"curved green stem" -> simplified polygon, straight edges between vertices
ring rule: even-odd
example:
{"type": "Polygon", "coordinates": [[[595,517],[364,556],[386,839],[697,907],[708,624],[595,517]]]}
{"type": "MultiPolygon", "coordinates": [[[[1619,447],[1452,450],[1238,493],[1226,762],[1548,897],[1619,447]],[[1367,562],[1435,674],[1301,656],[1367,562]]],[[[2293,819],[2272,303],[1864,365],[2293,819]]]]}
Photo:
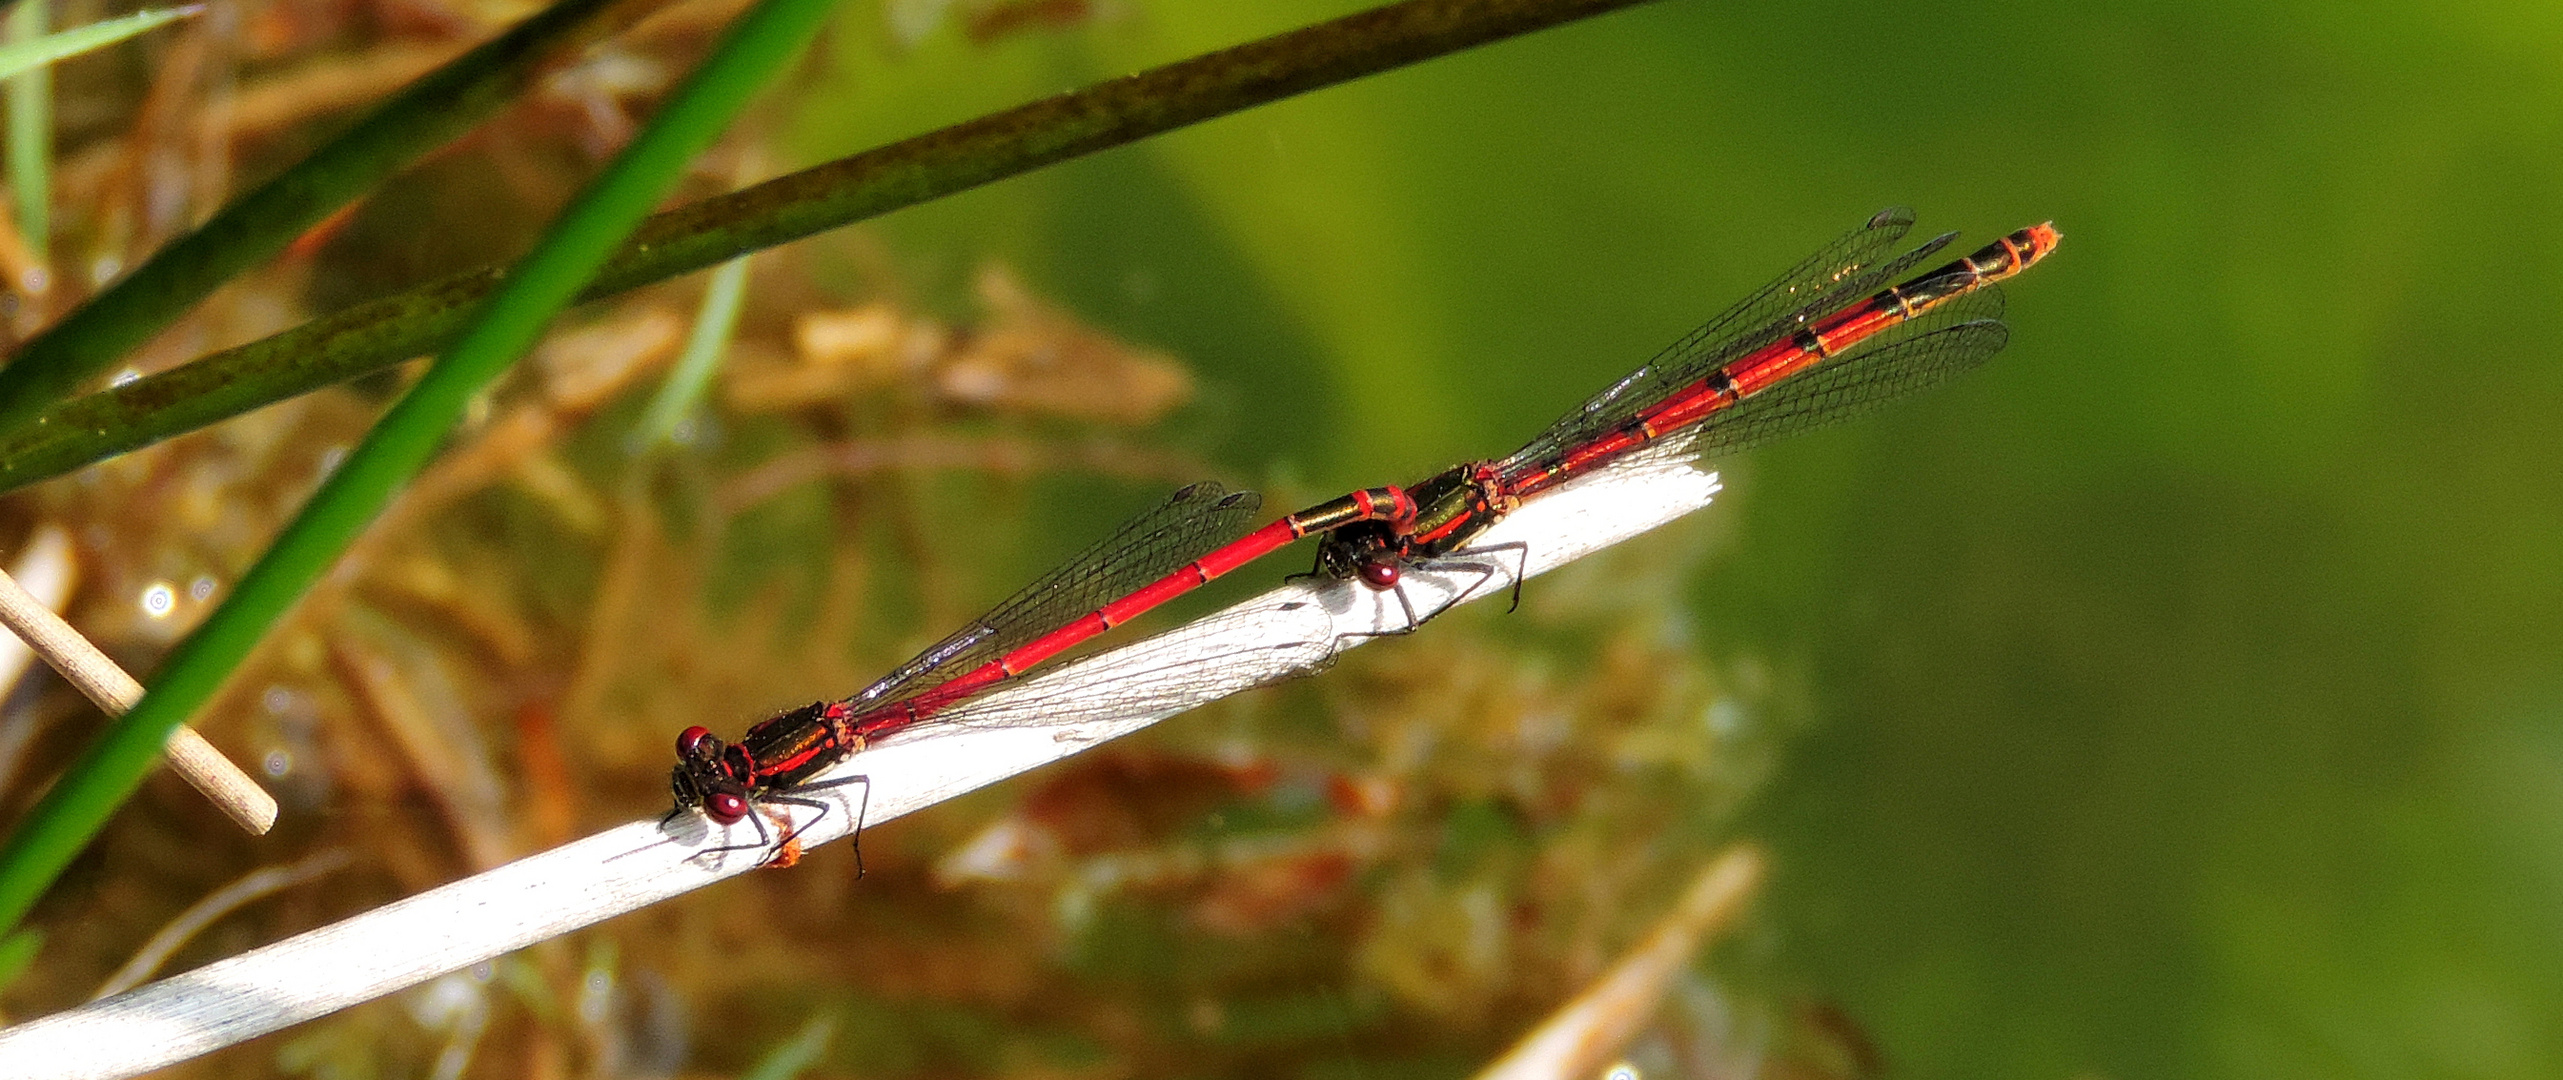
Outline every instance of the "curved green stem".
{"type": "MultiPolygon", "coordinates": [[[[43,5],[19,5],[9,10],[9,44],[0,47],[0,79],[13,79],[25,73],[45,71],[57,62],[111,45],[201,11],[201,5],[145,10],[56,32],[48,31],[48,14],[43,5]]],[[[48,124],[41,132],[49,138],[52,130],[48,124]]]]}
{"type": "MultiPolygon", "coordinates": [[[[17,230],[31,253],[40,261],[49,257],[51,227],[53,110],[51,65],[38,64],[8,77],[5,91],[8,128],[5,138],[6,165],[15,204],[17,230]]],[[[39,48],[48,31],[49,9],[44,2],[20,3],[5,16],[10,50],[39,48]]]]}
{"type": "MultiPolygon", "coordinates": [[[[1637,0],[1410,0],[1105,82],[869,151],[654,216],[608,264],[581,299],[592,299],[685,273],[743,254],[1281,98],[1641,2],[1637,0]]],[[[452,341],[471,305],[497,285],[498,273],[486,267],[345,310],[290,330],[115,389],[61,404],[0,436],[0,491],[40,480],[314,389],[391,366],[452,341]]]]}
{"type": "Polygon", "coordinates": [[[562,215],[535,250],[509,272],[505,286],[476,310],[467,330],[337,468],[220,606],[172,652],[149,691],[56,784],[0,850],[0,929],[12,927],[152,767],[172,730],[209,698],[285,612],[427,461],[474,397],[538,340],[548,322],[566,305],[760,87],[768,83],[816,32],[833,0],[759,0],[609,168],[562,215]]]}

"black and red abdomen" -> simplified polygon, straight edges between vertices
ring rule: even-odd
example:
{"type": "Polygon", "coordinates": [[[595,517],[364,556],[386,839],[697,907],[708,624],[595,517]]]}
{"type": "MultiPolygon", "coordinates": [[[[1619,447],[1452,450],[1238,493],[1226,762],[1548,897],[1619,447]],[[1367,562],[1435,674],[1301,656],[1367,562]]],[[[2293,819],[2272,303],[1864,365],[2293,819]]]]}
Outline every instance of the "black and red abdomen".
{"type": "MultiPolygon", "coordinates": [[[[1290,515],[1275,524],[1287,528],[1293,538],[1319,533],[1331,533],[1353,524],[1378,521],[1400,527],[1416,515],[1418,504],[1410,491],[1393,487],[1360,490],[1290,515]]],[[[1220,573],[1234,567],[1220,567],[1220,573]]]]}

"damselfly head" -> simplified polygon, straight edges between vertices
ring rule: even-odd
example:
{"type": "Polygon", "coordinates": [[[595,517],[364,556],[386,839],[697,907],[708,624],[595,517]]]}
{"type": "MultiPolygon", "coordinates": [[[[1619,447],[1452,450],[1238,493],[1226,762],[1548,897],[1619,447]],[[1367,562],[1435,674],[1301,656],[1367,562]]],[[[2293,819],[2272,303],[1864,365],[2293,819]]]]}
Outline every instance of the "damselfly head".
{"type": "MultiPolygon", "coordinates": [[[[736,823],[746,817],[751,807],[743,788],[720,768],[716,739],[706,738],[698,742],[710,744],[716,748],[709,754],[687,756],[674,767],[671,774],[671,786],[679,810],[699,808],[716,823],[724,826],[736,823]]],[[[689,729],[689,734],[702,729],[689,729]]]]}
{"type": "Polygon", "coordinates": [[[719,743],[708,729],[700,726],[691,726],[683,730],[676,740],[676,752],[680,758],[717,758],[719,754],[719,743]]]}
{"type": "Polygon", "coordinates": [[[679,810],[690,809],[704,804],[705,789],[691,760],[678,762],[671,774],[671,788],[679,810]]]}
{"type": "Polygon", "coordinates": [[[679,809],[700,808],[717,823],[727,825],[742,819],[750,808],[742,785],[725,759],[731,749],[704,727],[692,726],[682,731],[675,742],[679,760],[671,772],[671,785],[679,809]]]}

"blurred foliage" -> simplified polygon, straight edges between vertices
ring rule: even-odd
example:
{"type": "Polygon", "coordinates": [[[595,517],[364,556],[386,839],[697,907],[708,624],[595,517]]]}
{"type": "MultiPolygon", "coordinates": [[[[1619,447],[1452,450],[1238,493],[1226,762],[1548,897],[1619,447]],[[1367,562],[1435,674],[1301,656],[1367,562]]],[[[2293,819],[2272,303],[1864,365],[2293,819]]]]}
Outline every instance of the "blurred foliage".
{"type": "MultiPolygon", "coordinates": [[[[1763,817],[1779,846],[1769,977],[1841,1002],[1903,1076],[2544,1076],[2563,1068],[2563,1043],[2542,1020],[2563,1003],[2555,725],[2563,706],[2563,372],[2549,310],[2563,269],[2553,129],[2563,22],[2534,5],[2292,7],[1668,3],[1269,109],[897,218],[883,230],[924,276],[970,252],[1006,250],[1082,311],[1192,358],[1225,401],[1224,454],[1343,486],[1502,449],[1815,241],[1891,201],[1978,236],[2053,217],[2065,249],[2013,287],[2014,346],[1987,372],[1928,401],[1731,466],[1736,537],[1695,584],[1703,649],[1764,656],[1805,683],[1816,721],[1782,768],[1763,817]]],[[[1342,5],[1153,5],[1117,24],[979,51],[932,39],[876,74],[890,48],[847,35],[836,94],[803,120],[814,145],[848,146],[1023,94],[1338,10],[1342,5]]]]}
{"type": "MultiPolygon", "coordinates": [[[[870,835],[862,883],[834,851],[502,964],[495,1039],[535,1029],[524,1058],[741,1070],[823,1015],[838,1028],[825,1067],[856,1074],[1462,1074],[1596,971],[1698,856],[1743,829],[1771,843],[1774,891],[1667,1013],[1706,1031],[1726,1009],[1801,1075],[2541,1077],[2563,1072],[2563,857],[2563,373],[2551,311],[2563,273],[2555,132],[2563,19],[2537,6],[1712,5],[1670,1],[1281,104],[953,198],[760,260],[730,380],[793,357],[792,313],[888,303],[904,328],[988,322],[990,263],[1098,333],[1182,362],[1191,404],[1141,430],[1052,411],[975,412],[936,388],[966,331],[928,349],[928,372],[839,408],[733,406],[698,454],[633,496],[602,465],[643,395],[575,408],[565,470],[521,469],[453,502],[364,600],[399,612],[434,609],[430,563],[467,578],[539,552],[513,615],[541,630],[499,691],[558,701],[574,782],[509,813],[566,830],[656,809],[668,732],[850,688],[1188,473],[1227,473],[1288,502],[1500,452],[1813,246],[1891,202],[1976,238],[2053,217],[2064,248],[2012,287],[2013,346],[1984,373],[1876,418],[1724,464],[1731,489],[1702,525],[1529,590],[1521,617],[1473,613],[1359,652],[1338,671],[1169,725],[1134,746],[870,835]],[[931,865],[1009,820],[1072,825],[1061,856],[1008,883],[935,887],[931,865]],[[935,465],[733,495],[762,464],[848,440],[935,465]],[[602,634],[595,607],[620,576],[705,600],[602,634]],[[1324,793],[1410,759],[1376,850],[1344,854],[1369,801],[1324,793]],[[1551,703],[1588,750],[1532,753],[1486,711],[1551,703]],[[629,497],[664,531],[621,564],[607,541],[629,497]],[[1469,921],[1525,897],[1548,915],[1472,940],[1469,921]],[[1621,911],[1575,895],[1601,867],[1631,874],[1621,911]],[[607,644],[614,669],[683,676],[583,690],[607,644]],[[1626,727],[1602,719],[1614,690],[1653,695],[1626,727]],[[1669,752],[1702,714],[1740,727],[1669,752]]],[[[895,0],[855,4],[766,121],[786,164],[805,164],[1118,73],[1349,11],[1354,3],[1058,5],[895,0]]],[[[200,960],[461,871],[451,833],[396,768],[355,755],[299,790],[332,830],[384,829],[383,866],[361,889],[213,934],[200,960]]],[[[161,918],[255,859],[233,839],[201,870],[172,853],[197,810],[158,788],[121,822],[113,865],[160,871],[151,897],[88,879],[97,917],[55,922],[37,970],[107,970],[161,918]]],[[[551,189],[574,133],[623,97],[546,97],[474,151],[477,203],[551,189]]],[[[325,649],[276,661],[323,688],[234,720],[240,745],[291,747],[345,712],[325,649]]],[[[337,267],[508,240],[360,218],[337,267]]],[[[47,507],[100,519],[171,478],[115,466],[46,488],[47,507]]],[[[299,407],[305,425],[209,460],[306,463],[357,404],[343,393],[299,407]]],[[[197,565],[137,537],[90,591],[100,612],[197,565]]],[[[340,1061],[395,1016],[387,1002],[293,1039],[302,1062],[340,1061]]],[[[691,307],[682,290],[641,296],[600,323],[691,307]]],[[[548,729],[528,721],[498,736],[514,764],[548,729]]]]}

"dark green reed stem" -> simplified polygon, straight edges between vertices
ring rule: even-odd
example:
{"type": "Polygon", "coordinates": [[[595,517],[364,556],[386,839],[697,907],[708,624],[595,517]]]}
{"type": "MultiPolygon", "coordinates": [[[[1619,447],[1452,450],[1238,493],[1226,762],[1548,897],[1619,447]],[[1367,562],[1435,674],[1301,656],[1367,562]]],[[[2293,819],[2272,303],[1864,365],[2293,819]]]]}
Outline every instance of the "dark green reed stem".
{"type": "Polygon", "coordinates": [[[20,426],[159,333],[210,292],[243,271],[274,256],[296,237],[427,153],[459,136],[515,99],[552,65],[659,5],[659,0],[563,0],[412,83],[305,159],[226,206],[201,226],[163,248],[136,269],[21,346],[0,371],[0,431],[20,426]]]}
{"type": "Polygon", "coordinates": [[[466,326],[459,340],[384,417],[320,488],[226,600],[173,651],[143,699],[63,776],[0,850],[0,931],[17,925],[47,887],[154,765],[171,731],[207,701],[273,625],[426,462],[475,396],[537,342],[544,329],[677,181],[682,171],[813,36],[832,7],[832,0],[762,0],[744,15],[631,144],[563,214],[532,253],[511,269],[493,297],[458,316],[466,326]]]}
{"type": "MultiPolygon", "coordinates": [[[[685,273],[743,254],[1274,100],[1641,2],[1637,0],[1410,0],[1105,82],[872,150],[653,216],[580,297],[590,300],[685,273]]],[[[400,363],[450,342],[472,305],[496,286],[498,271],[482,268],[345,310],[263,340],[204,357],[174,370],[50,408],[35,423],[0,433],[0,491],[40,480],[314,389],[400,363]]]]}

